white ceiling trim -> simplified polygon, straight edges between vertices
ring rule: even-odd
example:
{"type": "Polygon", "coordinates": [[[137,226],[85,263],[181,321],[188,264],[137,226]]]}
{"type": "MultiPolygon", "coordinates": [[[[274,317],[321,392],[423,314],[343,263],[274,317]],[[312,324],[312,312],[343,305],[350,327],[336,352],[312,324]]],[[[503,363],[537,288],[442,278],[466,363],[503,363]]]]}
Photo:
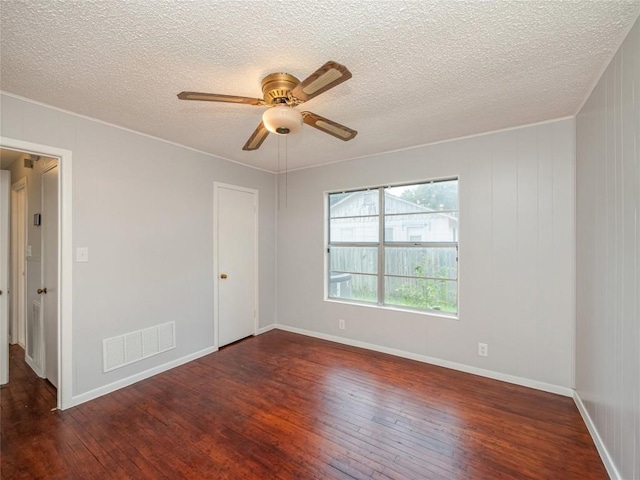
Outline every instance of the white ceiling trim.
{"type": "MultiPolygon", "coordinates": [[[[600,68],[587,93],[584,97],[582,101],[579,105],[573,116],[577,116],[582,109],[593,92],[597,86],[601,78],[612,61],[628,35],[631,30],[635,24],[635,21],[630,23],[619,40],[618,44],[616,46],[612,51],[607,61],[600,68]]],[[[636,22],[640,17],[640,11],[636,16],[636,22]]],[[[640,10],[640,6],[637,8],[640,10]]]]}
{"type": "MultiPolygon", "coordinates": [[[[449,142],[479,137],[514,130],[561,121],[575,118],[575,115],[570,115],[547,120],[494,130],[458,137],[436,141],[429,143],[392,150],[384,152],[366,155],[350,158],[338,160],[321,164],[291,169],[287,170],[289,172],[323,167],[329,165],[351,161],[360,159],[376,157],[395,153],[407,151],[449,142]]],[[[283,174],[287,172],[277,172],[283,174]]]]}
{"type": "Polygon", "coordinates": [[[230,159],[194,148],[189,146],[154,136],[149,134],[125,127],[99,119],[67,110],[35,100],[0,90],[0,94],[43,107],[52,109],[56,111],[94,122],[125,131],[175,146],[205,155],[209,157],[215,158],[245,167],[269,173],[278,173],[275,171],[269,170],[230,159]]]}
{"type": "Polygon", "coordinates": [[[401,152],[408,151],[434,145],[498,133],[551,123],[563,120],[575,118],[575,115],[565,116],[547,120],[473,134],[459,137],[441,140],[413,146],[371,154],[353,157],[334,161],[321,164],[289,169],[285,171],[277,171],[265,169],[226,158],[174,142],[128,128],[56,107],[34,100],[16,95],[0,90],[0,94],[36,105],[48,108],[70,115],[81,118],[125,131],[202,154],[207,156],[239,165],[245,167],[273,174],[285,174],[283,173],[317,168],[360,159],[376,157],[401,152]]]}

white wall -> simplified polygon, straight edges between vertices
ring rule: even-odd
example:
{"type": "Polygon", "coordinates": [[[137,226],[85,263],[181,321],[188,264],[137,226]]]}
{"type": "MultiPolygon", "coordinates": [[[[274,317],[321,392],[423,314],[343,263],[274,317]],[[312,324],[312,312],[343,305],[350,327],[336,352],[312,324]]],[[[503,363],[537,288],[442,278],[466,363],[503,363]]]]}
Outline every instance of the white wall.
{"type": "MultiPolygon", "coordinates": [[[[576,167],[577,203],[577,295],[576,390],[589,416],[588,420],[607,451],[604,456],[624,479],[640,479],[640,266],[640,22],[638,20],[577,117],[576,167]]],[[[610,467],[611,476],[617,476],[610,467]]]]}
{"type": "Polygon", "coordinates": [[[288,201],[278,212],[278,322],[284,325],[380,346],[518,377],[567,390],[573,387],[574,289],[574,121],[569,119],[314,168],[290,172],[288,179],[288,201]],[[324,191],[422,180],[459,175],[460,215],[459,320],[435,316],[386,310],[324,301],[324,191]],[[489,343],[489,357],[477,356],[477,342],[489,343]],[[338,330],[338,319],[346,320],[346,331],[338,330]]]}
{"type": "Polygon", "coordinates": [[[259,308],[260,326],[271,325],[275,320],[275,179],[273,174],[246,167],[122,129],[2,94],[1,99],[1,136],[71,150],[73,155],[73,246],[88,246],[90,262],[73,264],[73,396],[81,394],[204,349],[213,346],[213,182],[218,181],[257,189],[260,193],[259,308]],[[163,323],[176,321],[176,349],[107,373],[102,373],[102,339],[163,323]]]}

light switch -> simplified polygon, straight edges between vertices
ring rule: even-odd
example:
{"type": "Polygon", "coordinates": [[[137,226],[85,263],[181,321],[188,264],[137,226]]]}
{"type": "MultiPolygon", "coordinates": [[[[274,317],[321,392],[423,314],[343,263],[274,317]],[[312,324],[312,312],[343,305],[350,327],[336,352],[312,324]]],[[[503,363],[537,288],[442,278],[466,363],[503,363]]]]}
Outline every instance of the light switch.
{"type": "Polygon", "coordinates": [[[26,257],[31,257],[32,255],[32,246],[30,245],[29,244],[26,248],[26,257]]]}
{"type": "Polygon", "coordinates": [[[87,262],[89,261],[88,248],[89,247],[77,247],[76,252],[76,262],[87,262]]]}

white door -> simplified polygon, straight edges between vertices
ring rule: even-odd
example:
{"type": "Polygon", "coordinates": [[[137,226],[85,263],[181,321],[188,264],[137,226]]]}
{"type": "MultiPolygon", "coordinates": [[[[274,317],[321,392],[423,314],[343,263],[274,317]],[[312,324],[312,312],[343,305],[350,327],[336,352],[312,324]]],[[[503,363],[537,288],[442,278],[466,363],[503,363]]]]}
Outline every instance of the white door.
{"type": "Polygon", "coordinates": [[[8,314],[8,287],[9,279],[8,275],[9,265],[9,211],[10,189],[10,171],[0,171],[0,384],[4,384],[8,382],[9,378],[9,361],[8,314]]]}
{"type": "Polygon", "coordinates": [[[42,238],[42,305],[41,310],[43,317],[45,353],[44,369],[45,376],[54,386],[58,387],[58,167],[56,165],[43,173],[42,184],[42,214],[41,218],[42,238]]]}
{"type": "Polygon", "coordinates": [[[217,276],[218,347],[223,346],[254,334],[256,329],[257,312],[256,308],[257,298],[257,191],[215,183],[216,212],[217,276]]]}
{"type": "Polygon", "coordinates": [[[26,342],[26,274],[27,270],[26,259],[27,229],[27,187],[26,176],[11,185],[11,206],[10,210],[11,224],[11,246],[10,251],[11,273],[10,318],[10,342],[25,348],[26,342]]]}

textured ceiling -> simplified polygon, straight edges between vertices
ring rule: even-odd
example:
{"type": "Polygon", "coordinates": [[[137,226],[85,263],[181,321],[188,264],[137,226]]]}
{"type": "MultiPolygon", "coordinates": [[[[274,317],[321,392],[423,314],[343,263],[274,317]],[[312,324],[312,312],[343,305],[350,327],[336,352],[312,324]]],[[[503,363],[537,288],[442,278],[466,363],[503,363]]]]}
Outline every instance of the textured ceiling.
{"type": "Polygon", "coordinates": [[[359,131],[357,138],[346,143],[306,126],[299,134],[288,137],[288,169],[349,159],[493,130],[574,115],[640,11],[640,0],[528,1],[280,1],[177,1],[143,0],[24,1],[4,0],[0,1],[0,90],[135,130],[239,162],[274,171],[284,168],[284,138],[270,135],[258,151],[244,152],[241,148],[260,121],[264,107],[178,100],[175,94],[184,90],[261,97],[260,80],[269,73],[285,71],[303,79],[329,59],[347,65],[354,78],[307,102],[303,107],[359,131]]]}

